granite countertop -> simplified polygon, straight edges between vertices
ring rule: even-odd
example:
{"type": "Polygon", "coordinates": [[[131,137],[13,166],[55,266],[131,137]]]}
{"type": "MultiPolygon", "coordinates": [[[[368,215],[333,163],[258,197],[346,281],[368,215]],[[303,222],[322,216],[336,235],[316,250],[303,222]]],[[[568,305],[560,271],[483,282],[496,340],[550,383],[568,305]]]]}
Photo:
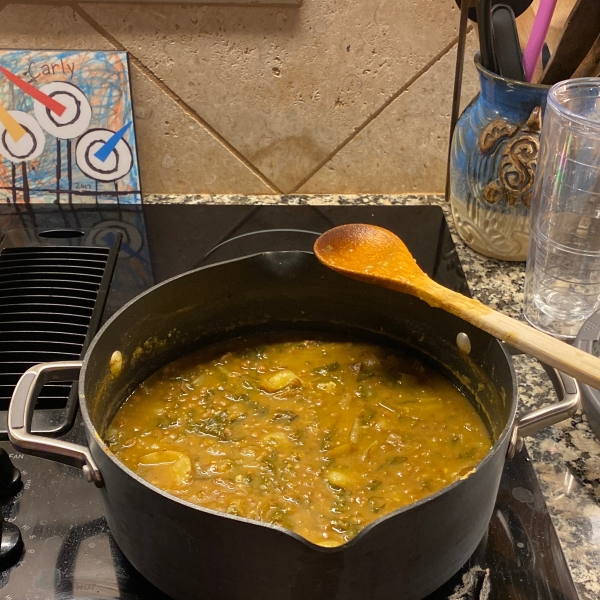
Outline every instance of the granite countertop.
{"type": "MultiPolygon", "coordinates": [[[[581,600],[597,600],[600,596],[600,443],[593,434],[584,415],[578,412],[573,418],[546,429],[525,441],[540,482],[554,524],[581,600]]],[[[454,229],[449,205],[439,196],[330,195],[326,196],[217,196],[183,195],[178,196],[153,195],[145,197],[144,202],[149,203],[261,204],[347,204],[410,205],[421,204],[440,205],[444,211],[473,296],[485,304],[515,318],[523,320],[521,312],[524,278],[524,263],[510,263],[487,258],[474,252],[465,245],[454,229]]],[[[558,400],[544,369],[534,359],[517,355],[514,360],[519,382],[520,414],[558,400]]]]}

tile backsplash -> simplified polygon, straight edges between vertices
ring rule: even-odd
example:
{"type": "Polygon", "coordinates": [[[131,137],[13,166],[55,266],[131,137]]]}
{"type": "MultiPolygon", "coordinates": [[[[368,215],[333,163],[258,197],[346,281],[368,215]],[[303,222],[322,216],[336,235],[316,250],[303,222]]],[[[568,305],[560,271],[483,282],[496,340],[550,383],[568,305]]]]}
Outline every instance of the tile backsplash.
{"type": "MultiPolygon", "coordinates": [[[[242,0],[231,6],[217,0],[209,5],[145,4],[17,4],[0,2],[0,48],[125,49],[130,53],[135,114],[143,188],[146,193],[223,193],[240,194],[299,193],[386,193],[443,192],[459,17],[454,0],[305,0],[301,5],[295,0],[253,2],[242,0]]],[[[463,90],[463,104],[474,96],[478,87],[472,61],[476,43],[475,33],[469,33],[463,90]]]]}

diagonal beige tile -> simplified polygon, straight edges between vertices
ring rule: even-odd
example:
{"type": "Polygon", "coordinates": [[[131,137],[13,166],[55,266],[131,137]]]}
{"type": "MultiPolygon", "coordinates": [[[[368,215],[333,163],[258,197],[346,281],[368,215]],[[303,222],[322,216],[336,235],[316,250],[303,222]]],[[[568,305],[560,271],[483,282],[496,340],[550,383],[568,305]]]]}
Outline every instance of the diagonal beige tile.
{"type": "MultiPolygon", "coordinates": [[[[6,4],[0,18],[0,42],[3,48],[23,48],[42,49],[40,48],[107,50],[114,49],[111,43],[100,35],[77,15],[69,6],[6,4]]],[[[0,8],[4,5],[0,2],[0,8]]]]}
{"type": "MultiPolygon", "coordinates": [[[[162,91],[133,67],[131,71],[138,151],[143,190],[147,193],[184,193],[191,192],[214,193],[272,193],[269,188],[241,162],[195,122],[162,91]]],[[[11,4],[2,11],[0,19],[0,37],[6,47],[23,48],[114,49],[113,45],[85,22],[69,6],[32,6],[11,4]]]]}
{"type": "MultiPolygon", "coordinates": [[[[443,193],[445,185],[446,167],[454,69],[456,61],[456,46],[411,86],[313,176],[299,188],[298,193],[375,193],[396,194],[416,192],[443,193]]],[[[476,36],[473,32],[468,35],[462,94],[462,106],[472,99],[479,89],[476,71],[472,59],[477,47],[476,36]]]]}
{"type": "Polygon", "coordinates": [[[160,89],[134,66],[131,70],[133,95],[135,104],[135,122],[143,190],[145,194],[209,193],[216,194],[268,194],[273,192],[241,162],[193,120],[160,89]]]}
{"type": "Polygon", "coordinates": [[[299,8],[216,7],[85,4],[80,7],[136,56],[207,122],[282,190],[291,190],[358,126],[456,36],[458,13],[454,0],[364,0],[352,3],[339,0],[308,0],[299,8]]]}

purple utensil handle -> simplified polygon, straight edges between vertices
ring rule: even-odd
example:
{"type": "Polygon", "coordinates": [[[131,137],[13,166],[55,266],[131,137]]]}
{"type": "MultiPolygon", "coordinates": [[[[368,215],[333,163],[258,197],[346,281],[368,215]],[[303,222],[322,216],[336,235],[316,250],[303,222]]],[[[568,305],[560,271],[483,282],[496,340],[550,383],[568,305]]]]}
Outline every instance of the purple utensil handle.
{"type": "Polygon", "coordinates": [[[527,81],[531,83],[535,69],[537,63],[540,57],[542,49],[551,21],[557,2],[557,0],[541,0],[540,5],[533,24],[532,30],[523,55],[523,62],[527,81]]]}

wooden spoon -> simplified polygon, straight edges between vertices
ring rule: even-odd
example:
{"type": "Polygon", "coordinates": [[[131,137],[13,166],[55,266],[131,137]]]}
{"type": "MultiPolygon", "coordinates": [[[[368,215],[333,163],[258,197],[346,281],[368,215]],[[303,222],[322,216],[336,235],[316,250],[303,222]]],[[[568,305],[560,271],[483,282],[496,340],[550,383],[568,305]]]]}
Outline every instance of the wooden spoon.
{"type": "Polygon", "coordinates": [[[383,228],[365,224],[347,224],[327,231],[317,239],[314,248],[317,258],[326,266],[349,277],[418,297],[432,306],[453,314],[522,351],[593,387],[600,389],[600,359],[553,337],[492,309],[475,300],[441,286],[430,278],[421,270],[405,245],[395,234],[383,228]]]}
{"type": "Polygon", "coordinates": [[[599,34],[594,44],[584,59],[573,74],[571,78],[592,77],[600,76],[600,34],[599,34]]]}
{"type": "Polygon", "coordinates": [[[596,0],[577,0],[566,22],[558,45],[543,73],[540,83],[552,85],[556,83],[570,78],[573,73],[589,52],[600,32],[600,2],[596,0]]]}

